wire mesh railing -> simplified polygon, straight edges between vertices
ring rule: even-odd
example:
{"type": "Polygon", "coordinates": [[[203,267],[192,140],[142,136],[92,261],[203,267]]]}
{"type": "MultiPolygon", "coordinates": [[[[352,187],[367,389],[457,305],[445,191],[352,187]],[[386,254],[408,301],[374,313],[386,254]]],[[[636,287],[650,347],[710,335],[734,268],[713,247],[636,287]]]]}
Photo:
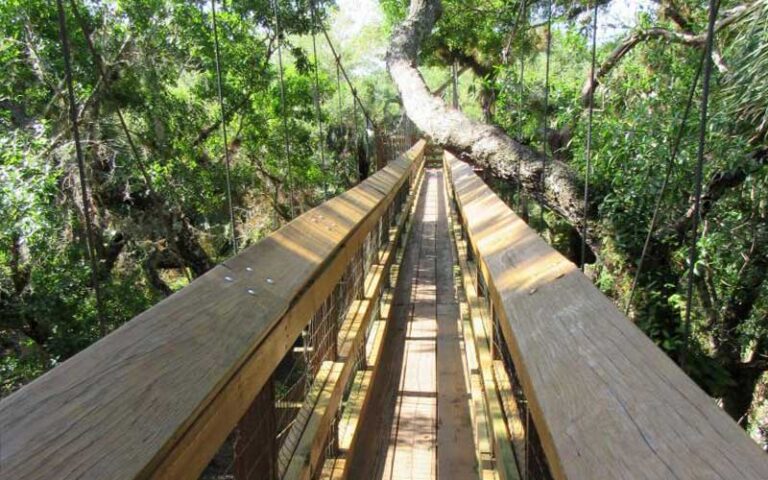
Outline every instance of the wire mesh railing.
{"type": "Polygon", "coordinates": [[[508,425],[515,425],[510,430],[515,429],[518,437],[517,441],[513,441],[513,448],[522,480],[548,480],[553,478],[549,468],[535,424],[532,418],[527,400],[500,325],[498,316],[494,311],[493,318],[494,333],[493,338],[493,346],[494,358],[500,361],[503,370],[494,369],[494,373],[497,380],[508,384],[508,388],[502,388],[498,390],[506,419],[508,425]]]}
{"type": "MultiPolygon", "coordinates": [[[[395,192],[391,201],[350,256],[338,281],[325,299],[311,316],[251,406],[200,477],[206,480],[279,479],[293,477],[297,454],[306,455],[306,445],[319,445],[319,456],[312,461],[321,467],[329,460],[344,455],[339,446],[340,423],[360,373],[368,369],[367,361],[372,345],[373,324],[381,319],[382,302],[388,290],[392,288],[390,263],[386,256],[395,257],[401,242],[400,235],[418,172],[414,172],[395,192]],[[340,389],[338,408],[328,413],[328,428],[315,430],[319,409],[326,404],[336,388],[340,389]],[[307,436],[318,436],[308,443],[307,436]],[[374,289],[380,285],[376,291],[368,291],[370,285],[374,289]]],[[[310,470],[315,477],[321,470],[310,470]]]]}
{"type": "MultiPolygon", "coordinates": [[[[449,188],[449,205],[451,213],[451,223],[454,227],[454,240],[459,259],[459,271],[456,281],[464,287],[459,296],[462,302],[466,303],[470,316],[475,318],[470,321],[472,334],[471,339],[475,346],[472,350],[479,357],[473,362],[479,365],[480,374],[484,379],[483,394],[485,398],[482,410],[475,415],[482,415],[490,423],[500,420],[492,414],[494,405],[498,406],[503,419],[505,435],[501,438],[488,439],[493,446],[491,453],[496,469],[511,468],[524,480],[549,480],[552,476],[538,434],[529,410],[527,401],[499,323],[498,308],[493,302],[486,279],[478,267],[478,261],[464,222],[461,209],[450,187],[450,170],[446,168],[446,182],[449,188]],[[512,458],[504,458],[503,449],[511,452],[512,458]],[[501,466],[506,461],[514,465],[501,466]]],[[[498,429],[491,428],[485,435],[494,436],[498,429]]],[[[481,435],[482,428],[477,426],[475,435],[481,435]]],[[[478,457],[482,460],[485,452],[478,450],[478,457]]],[[[476,439],[479,449],[483,442],[476,439]]]]}

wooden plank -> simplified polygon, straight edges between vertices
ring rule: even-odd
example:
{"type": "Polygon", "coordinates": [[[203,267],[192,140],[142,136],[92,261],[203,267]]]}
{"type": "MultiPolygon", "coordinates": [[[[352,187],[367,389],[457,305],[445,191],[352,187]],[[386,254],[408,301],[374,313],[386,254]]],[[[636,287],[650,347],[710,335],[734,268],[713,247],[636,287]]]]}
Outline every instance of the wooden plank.
{"type": "MultiPolygon", "coordinates": [[[[313,475],[322,456],[322,450],[336,414],[340,407],[344,389],[354,371],[354,356],[364,339],[368,324],[372,321],[372,314],[382,292],[384,283],[383,279],[389,264],[380,264],[372,267],[364,280],[365,290],[365,299],[353,301],[339,334],[339,355],[342,365],[337,376],[327,382],[308,422],[285,474],[283,478],[294,479],[307,479],[313,475]]],[[[396,236],[384,248],[385,253],[392,249],[402,228],[398,228],[395,232],[396,236]]],[[[394,258],[391,254],[379,255],[385,262],[391,262],[394,258]]],[[[344,475],[345,464],[342,463],[340,475],[344,475]]],[[[403,223],[407,217],[402,217],[403,223]]]]}
{"type": "MultiPolygon", "coordinates": [[[[431,171],[423,182],[413,229],[415,234],[409,240],[406,263],[400,271],[396,294],[391,308],[383,308],[392,315],[385,351],[374,378],[375,384],[371,402],[363,415],[360,438],[354,442],[353,454],[348,457],[352,470],[349,475],[354,478],[478,478],[468,411],[467,391],[463,389],[465,382],[454,375],[464,375],[459,354],[447,347],[454,343],[458,352],[457,311],[452,316],[449,307],[457,308],[455,303],[438,304],[438,277],[452,282],[449,264],[447,278],[437,265],[440,253],[437,240],[443,232],[439,231],[440,218],[446,216],[438,201],[440,186],[439,175],[431,171]],[[453,428],[459,425],[462,416],[451,415],[463,406],[466,429],[453,428]],[[459,442],[453,437],[463,430],[467,435],[466,441],[459,442]]],[[[444,292],[454,293],[451,288],[444,288],[444,292]]]]}
{"type": "Polygon", "coordinates": [[[458,262],[462,273],[464,290],[467,303],[473,343],[477,357],[478,370],[484,399],[485,411],[493,445],[492,451],[495,461],[496,470],[501,478],[505,480],[518,480],[520,476],[516,459],[511,447],[510,438],[499,397],[496,383],[493,374],[493,362],[491,350],[492,342],[489,325],[490,312],[488,312],[484,302],[477,296],[477,287],[474,276],[468,267],[466,251],[468,245],[456,235],[455,240],[455,245],[458,255],[458,262]]]}
{"type": "Polygon", "coordinates": [[[412,245],[412,237],[421,203],[415,200],[421,197],[421,174],[409,200],[411,206],[410,213],[395,259],[402,268],[396,265],[391,270],[391,275],[395,278],[392,302],[382,310],[387,312],[387,331],[384,343],[388,347],[383,349],[374,377],[368,405],[362,415],[362,425],[352,444],[347,456],[348,475],[352,478],[379,478],[385,461],[389,434],[393,419],[389,408],[394,408],[401,371],[397,360],[403,353],[406,319],[406,312],[411,309],[407,299],[411,290],[413,263],[418,256],[418,242],[408,249],[403,248],[404,244],[412,245]]]}
{"type": "Polygon", "coordinates": [[[336,387],[341,384],[340,379],[345,369],[346,362],[332,362],[333,364],[328,379],[310,416],[303,435],[299,441],[292,457],[282,478],[308,480],[312,474],[312,468],[320,459],[320,451],[324,445],[325,438],[320,432],[330,429],[331,416],[326,414],[334,409],[332,405],[340,393],[336,387]]]}
{"type": "Polygon", "coordinates": [[[582,479],[605,478],[677,478],[768,479],[768,457],[722,410],[631,322],[575,267],[535,234],[462,162],[447,156],[456,197],[472,244],[476,249],[481,272],[489,286],[492,302],[498,309],[500,325],[517,370],[552,473],[557,478],[582,479]]]}
{"type": "MultiPolygon", "coordinates": [[[[375,373],[379,365],[383,350],[384,340],[388,328],[391,312],[392,292],[386,292],[381,294],[384,298],[381,307],[380,316],[381,320],[375,320],[368,343],[366,362],[368,367],[366,372],[356,380],[353,386],[353,391],[359,394],[350,397],[342,419],[339,425],[339,447],[345,460],[354,455],[354,450],[360,430],[358,427],[371,399],[371,393],[374,387],[375,373]]],[[[413,214],[422,184],[423,169],[419,169],[417,183],[410,193],[402,214],[396,222],[396,226],[390,229],[390,240],[385,253],[381,258],[381,263],[385,264],[392,260],[388,273],[395,281],[390,280],[390,284],[395,284],[399,271],[399,265],[402,260],[402,250],[400,255],[396,255],[394,248],[400,239],[408,239],[412,223],[413,214]]],[[[348,463],[344,461],[334,473],[340,478],[346,478],[349,473],[347,469],[348,463]]]]}
{"type": "Polygon", "coordinates": [[[342,453],[346,453],[351,447],[357,427],[373,374],[372,369],[357,371],[341,420],[339,423],[339,449],[342,453]]]}
{"type": "Polygon", "coordinates": [[[507,424],[507,428],[513,448],[515,452],[515,456],[520,471],[526,471],[525,460],[525,423],[514,397],[513,387],[502,360],[494,360],[493,364],[494,376],[507,424]]]}
{"type": "Polygon", "coordinates": [[[95,344],[0,402],[0,431],[4,432],[0,461],[5,476],[16,479],[99,477],[115,479],[155,476],[173,478],[197,476],[239,420],[310,317],[339,279],[350,257],[392,201],[397,190],[420,163],[424,145],[421,141],[408,154],[351,190],[306,213],[257,244],[219,266],[95,344]]]}
{"type": "Polygon", "coordinates": [[[459,328],[461,321],[460,308],[454,283],[454,267],[456,260],[451,235],[449,217],[449,208],[446,201],[446,190],[443,171],[440,169],[430,172],[434,191],[433,198],[435,213],[435,240],[434,272],[437,326],[437,405],[438,433],[437,440],[438,462],[438,478],[478,478],[479,458],[475,453],[474,444],[474,432],[470,412],[468,383],[462,358],[463,338],[459,328]]]}
{"type": "Polygon", "coordinates": [[[295,450],[297,449],[305,429],[325,389],[328,382],[332,380],[332,371],[334,367],[334,362],[330,361],[324,361],[320,366],[304,401],[301,405],[300,410],[296,417],[297,421],[293,423],[280,450],[278,457],[278,478],[283,478],[286,470],[295,450]]]}
{"type": "Polygon", "coordinates": [[[320,471],[319,480],[343,480],[343,473],[345,469],[346,460],[343,458],[332,458],[325,461],[321,473],[320,471]]]}
{"type": "MultiPolygon", "coordinates": [[[[462,334],[464,338],[464,362],[469,382],[469,386],[472,420],[476,453],[478,459],[481,478],[489,478],[491,472],[497,477],[496,473],[491,435],[489,429],[489,417],[475,343],[468,303],[465,290],[461,288],[457,290],[460,303],[460,316],[462,324],[462,334]]],[[[454,220],[454,213],[450,201],[452,197],[452,191],[447,173],[444,177],[446,190],[449,194],[446,199],[447,210],[453,214],[449,215],[450,227],[450,236],[455,239],[452,243],[452,248],[457,259],[456,272],[457,280],[463,284],[464,272],[461,266],[465,261],[466,255],[464,242],[459,242],[460,229],[454,220]]]]}

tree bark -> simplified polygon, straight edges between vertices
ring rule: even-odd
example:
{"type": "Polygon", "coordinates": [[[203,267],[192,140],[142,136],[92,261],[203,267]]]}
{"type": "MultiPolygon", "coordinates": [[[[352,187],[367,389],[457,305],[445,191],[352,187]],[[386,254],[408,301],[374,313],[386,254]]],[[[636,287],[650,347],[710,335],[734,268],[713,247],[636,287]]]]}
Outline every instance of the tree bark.
{"type": "MultiPolygon", "coordinates": [[[[502,179],[515,179],[520,182],[527,195],[533,197],[549,209],[559,214],[575,227],[581,228],[583,216],[582,194],[579,179],[573,170],[563,162],[550,159],[538,152],[513,140],[499,128],[471,120],[460,112],[447,106],[442,100],[431,95],[416,66],[417,53],[423,40],[428,36],[442,12],[440,0],[412,0],[407,18],[393,32],[386,58],[387,68],[398,89],[408,116],[420,130],[435,143],[464,159],[471,161],[479,166],[490,169],[495,176],[502,179]]],[[[593,251],[599,250],[597,238],[592,231],[588,242],[593,251]]]]}

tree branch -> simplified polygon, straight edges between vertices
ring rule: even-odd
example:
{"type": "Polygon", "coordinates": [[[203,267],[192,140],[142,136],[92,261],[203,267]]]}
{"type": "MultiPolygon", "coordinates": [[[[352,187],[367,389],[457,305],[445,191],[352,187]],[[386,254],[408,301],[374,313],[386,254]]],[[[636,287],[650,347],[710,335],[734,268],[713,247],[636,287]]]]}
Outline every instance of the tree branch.
{"type": "MultiPolygon", "coordinates": [[[[700,212],[701,218],[705,218],[714,207],[717,201],[729,191],[736,187],[740,186],[750,175],[756,172],[768,163],[768,148],[763,147],[756,150],[750,156],[748,167],[740,167],[729,170],[722,170],[714,173],[705,187],[704,192],[701,198],[701,207],[700,212]]],[[[674,224],[673,228],[679,238],[684,238],[691,226],[695,212],[694,199],[690,199],[691,203],[685,214],[678,219],[674,224]]]]}
{"type": "MultiPolygon", "coordinates": [[[[596,71],[593,82],[589,75],[582,88],[581,101],[583,105],[587,105],[590,96],[600,84],[603,78],[618,64],[620,60],[630,52],[640,43],[654,39],[662,39],[674,43],[685,45],[696,48],[702,48],[706,40],[706,33],[695,34],[690,31],[690,23],[683,18],[678,9],[669,6],[671,2],[662,3],[663,12],[668,15],[672,15],[677,18],[669,17],[684,30],[678,32],[658,27],[637,30],[629,34],[608,56],[600,65],[596,71]]],[[[715,24],[716,33],[741,19],[748,11],[748,5],[740,5],[725,12],[722,19],[715,24]]],[[[713,52],[713,60],[719,71],[727,71],[719,52],[713,52]]]]}
{"type": "MultiPolygon", "coordinates": [[[[416,66],[417,54],[422,42],[430,33],[441,12],[440,0],[412,0],[408,17],[394,30],[386,58],[387,68],[399,91],[407,114],[417,127],[437,144],[464,159],[470,159],[477,165],[489,168],[498,178],[518,180],[528,194],[550,209],[561,215],[575,227],[581,227],[583,215],[580,184],[574,171],[564,163],[549,159],[540,153],[511,139],[499,128],[475,121],[456,110],[448,107],[442,100],[431,95],[416,66]]],[[[597,237],[592,233],[589,243],[593,250],[597,250],[597,237]]]]}

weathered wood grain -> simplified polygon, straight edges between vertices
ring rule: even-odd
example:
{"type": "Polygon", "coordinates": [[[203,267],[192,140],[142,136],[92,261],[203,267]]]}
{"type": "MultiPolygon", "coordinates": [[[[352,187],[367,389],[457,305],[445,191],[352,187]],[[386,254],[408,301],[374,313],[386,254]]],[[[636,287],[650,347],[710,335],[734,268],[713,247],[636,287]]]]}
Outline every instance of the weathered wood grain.
{"type": "MultiPolygon", "coordinates": [[[[407,216],[402,214],[388,243],[382,247],[377,256],[379,263],[372,265],[364,281],[364,298],[353,302],[339,333],[339,371],[335,378],[326,383],[317,403],[312,405],[313,411],[303,431],[284,477],[288,479],[308,479],[314,477],[317,470],[325,467],[319,463],[322,459],[324,447],[337,413],[341,407],[344,390],[355,370],[355,355],[365,340],[365,333],[372,319],[373,314],[383,292],[384,278],[391,263],[395,258],[392,253],[406,222],[407,216]]],[[[403,207],[406,212],[414,198],[412,193],[411,198],[403,207]]],[[[338,474],[344,476],[344,464],[341,464],[338,474]]]]}
{"type": "Polygon", "coordinates": [[[580,479],[649,478],[768,479],[768,458],[727,415],[603,295],[574,265],[555,251],[529,228],[463,163],[449,155],[448,163],[461,216],[498,313],[504,336],[521,379],[552,472],[557,478],[580,479]]]}
{"type": "MultiPolygon", "coordinates": [[[[476,281],[467,261],[467,241],[459,238],[459,232],[452,228],[454,237],[454,244],[463,285],[470,330],[469,335],[476,358],[471,360],[476,361],[480,382],[479,391],[483,397],[484,415],[490,431],[490,439],[493,444],[491,452],[495,461],[495,469],[501,480],[520,480],[520,470],[512,449],[512,436],[508,430],[498,390],[498,386],[494,379],[493,370],[492,342],[490,320],[491,315],[485,303],[478,297],[476,281]]],[[[450,204],[446,207],[452,212],[450,204]]]]}
{"type": "Polygon", "coordinates": [[[270,236],[214,269],[98,342],[0,402],[0,477],[12,479],[43,479],[96,478],[123,479],[156,477],[191,478],[200,472],[246,410],[312,314],[336,284],[350,258],[394,198],[399,186],[408,181],[423,153],[424,141],[358,186],[305,213],[270,236]]]}

